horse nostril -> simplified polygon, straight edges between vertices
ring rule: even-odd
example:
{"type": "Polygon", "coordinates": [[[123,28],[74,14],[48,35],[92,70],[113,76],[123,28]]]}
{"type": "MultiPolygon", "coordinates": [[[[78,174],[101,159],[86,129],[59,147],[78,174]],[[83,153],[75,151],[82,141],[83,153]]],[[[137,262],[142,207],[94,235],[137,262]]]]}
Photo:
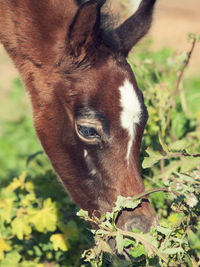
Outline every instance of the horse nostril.
{"type": "Polygon", "coordinates": [[[125,230],[128,231],[132,231],[133,227],[134,228],[141,230],[144,234],[145,233],[149,232],[152,227],[156,227],[157,225],[157,218],[153,217],[147,218],[146,216],[142,215],[138,215],[136,216],[135,216],[129,221],[125,224],[125,230]]]}

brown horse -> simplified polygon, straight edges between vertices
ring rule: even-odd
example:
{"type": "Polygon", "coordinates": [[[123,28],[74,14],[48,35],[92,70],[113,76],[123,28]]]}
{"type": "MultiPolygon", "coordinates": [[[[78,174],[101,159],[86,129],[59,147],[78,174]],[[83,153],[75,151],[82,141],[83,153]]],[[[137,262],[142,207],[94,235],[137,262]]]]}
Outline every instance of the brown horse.
{"type": "MultiPolygon", "coordinates": [[[[107,16],[102,14],[101,10],[106,0],[92,0],[88,1],[76,0],[0,0],[0,40],[17,67],[31,97],[35,128],[38,136],[44,149],[51,161],[53,166],[73,200],[82,208],[89,211],[90,216],[94,213],[99,217],[107,211],[111,211],[118,195],[128,197],[144,192],[144,186],[139,173],[138,161],[141,139],[148,115],[144,102],[142,93],[138,87],[133,73],[126,59],[129,51],[147,32],[150,27],[155,0],[143,0],[135,14],[115,29],[107,26],[107,16]]],[[[132,227],[136,227],[146,232],[156,223],[156,215],[147,198],[143,198],[141,206],[131,211],[123,211],[117,222],[118,227],[128,230],[132,227]]]]}

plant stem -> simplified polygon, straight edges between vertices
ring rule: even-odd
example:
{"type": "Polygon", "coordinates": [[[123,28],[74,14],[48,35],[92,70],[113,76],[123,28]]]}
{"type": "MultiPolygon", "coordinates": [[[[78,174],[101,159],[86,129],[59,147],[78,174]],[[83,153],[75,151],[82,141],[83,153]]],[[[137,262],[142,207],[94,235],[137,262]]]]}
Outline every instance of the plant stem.
{"type": "Polygon", "coordinates": [[[176,98],[177,94],[178,94],[180,85],[186,68],[188,66],[193,52],[197,41],[196,37],[194,35],[193,39],[192,44],[190,51],[187,53],[187,57],[186,59],[183,63],[183,65],[179,75],[178,78],[175,88],[174,95],[173,93],[172,103],[167,115],[166,127],[165,131],[165,135],[167,135],[168,134],[169,126],[171,118],[171,114],[174,107],[175,107],[176,101],[175,102],[176,98]]]}
{"type": "Polygon", "coordinates": [[[169,192],[173,193],[177,195],[179,193],[175,191],[173,191],[169,188],[160,187],[160,188],[151,189],[138,195],[133,197],[132,200],[134,201],[143,197],[149,195],[153,193],[159,192],[163,191],[161,192],[169,192]]]}

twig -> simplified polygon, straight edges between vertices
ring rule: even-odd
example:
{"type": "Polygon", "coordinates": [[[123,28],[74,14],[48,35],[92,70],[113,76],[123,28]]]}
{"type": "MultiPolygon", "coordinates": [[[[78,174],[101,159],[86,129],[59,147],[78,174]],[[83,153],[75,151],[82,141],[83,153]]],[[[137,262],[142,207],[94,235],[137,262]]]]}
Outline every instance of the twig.
{"type": "Polygon", "coordinates": [[[200,157],[200,153],[198,154],[190,154],[185,151],[184,151],[182,155],[186,157],[192,157],[197,158],[195,157],[200,157]]]}
{"type": "Polygon", "coordinates": [[[178,153],[170,153],[163,157],[163,159],[169,159],[173,157],[183,157],[181,156],[188,157],[192,157],[197,158],[195,157],[200,157],[200,154],[190,154],[185,151],[178,153]]]}
{"type": "Polygon", "coordinates": [[[193,37],[192,45],[190,50],[187,55],[187,59],[185,60],[183,64],[182,69],[178,78],[175,91],[174,92],[174,100],[175,98],[178,93],[181,81],[183,77],[183,75],[187,66],[188,66],[191,58],[191,56],[194,50],[196,42],[197,42],[196,37],[193,37]]]}
{"type": "MultiPolygon", "coordinates": [[[[164,156],[163,155],[162,160],[174,158],[181,157],[191,157],[195,158],[200,157],[200,154],[190,154],[185,151],[181,151],[183,152],[175,152],[177,153],[170,152],[164,156]]],[[[159,161],[162,159],[158,160],[159,161]]]]}
{"type": "Polygon", "coordinates": [[[173,194],[179,195],[179,193],[175,191],[170,189],[171,188],[166,188],[160,187],[162,188],[157,188],[149,190],[138,195],[132,198],[133,202],[134,201],[148,195],[153,194],[151,193],[162,192],[160,191],[164,192],[175,193],[173,194]]]}
{"type": "Polygon", "coordinates": [[[167,120],[166,124],[165,135],[167,135],[169,127],[171,116],[171,114],[176,102],[175,101],[177,95],[179,91],[180,84],[182,80],[186,67],[188,66],[193,52],[197,41],[195,36],[194,35],[192,45],[190,50],[187,54],[187,57],[183,64],[182,68],[177,81],[175,89],[172,100],[172,103],[167,115],[167,120]]]}

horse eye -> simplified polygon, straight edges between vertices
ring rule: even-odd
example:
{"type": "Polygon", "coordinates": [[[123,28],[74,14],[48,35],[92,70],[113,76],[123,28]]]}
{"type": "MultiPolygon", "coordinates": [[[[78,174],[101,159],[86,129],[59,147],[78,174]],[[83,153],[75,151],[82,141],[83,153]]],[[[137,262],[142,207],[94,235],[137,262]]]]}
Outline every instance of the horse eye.
{"type": "Polygon", "coordinates": [[[85,138],[89,139],[100,138],[100,136],[96,130],[95,128],[87,126],[79,125],[77,125],[77,129],[80,135],[84,137],[85,138]]]}

